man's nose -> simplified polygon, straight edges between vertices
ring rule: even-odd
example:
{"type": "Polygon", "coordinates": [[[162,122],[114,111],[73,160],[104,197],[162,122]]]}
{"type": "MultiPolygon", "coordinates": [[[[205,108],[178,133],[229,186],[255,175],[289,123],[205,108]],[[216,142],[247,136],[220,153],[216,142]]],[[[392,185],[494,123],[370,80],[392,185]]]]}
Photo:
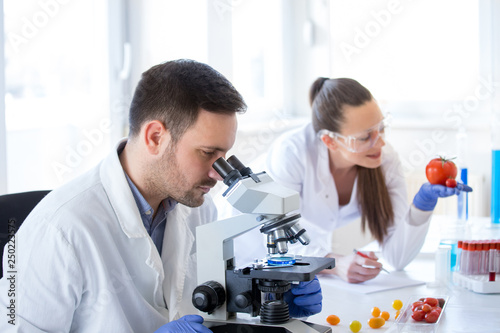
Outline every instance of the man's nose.
{"type": "MultiPolygon", "coordinates": [[[[223,179],[222,177],[214,168],[212,163],[212,166],[208,173],[209,177],[218,181],[222,181],[223,179]]],[[[220,156],[223,157],[225,156],[220,156]]]]}
{"type": "Polygon", "coordinates": [[[218,181],[222,181],[224,179],[214,170],[216,169],[211,168],[211,170],[209,172],[209,177],[218,181]]]}

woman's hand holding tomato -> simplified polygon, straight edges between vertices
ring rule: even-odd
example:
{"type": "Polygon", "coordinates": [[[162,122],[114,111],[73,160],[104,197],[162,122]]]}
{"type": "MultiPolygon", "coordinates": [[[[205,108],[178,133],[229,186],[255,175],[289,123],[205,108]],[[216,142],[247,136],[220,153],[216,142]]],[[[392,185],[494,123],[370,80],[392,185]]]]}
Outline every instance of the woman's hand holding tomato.
{"type": "Polygon", "coordinates": [[[457,172],[457,167],[453,162],[441,157],[430,161],[426,168],[426,176],[430,183],[423,184],[419,191],[415,196],[413,202],[414,206],[419,209],[425,211],[432,211],[436,206],[438,198],[451,196],[456,194],[457,195],[462,191],[467,192],[471,192],[472,188],[464,184],[458,183],[455,179],[457,172]]]}

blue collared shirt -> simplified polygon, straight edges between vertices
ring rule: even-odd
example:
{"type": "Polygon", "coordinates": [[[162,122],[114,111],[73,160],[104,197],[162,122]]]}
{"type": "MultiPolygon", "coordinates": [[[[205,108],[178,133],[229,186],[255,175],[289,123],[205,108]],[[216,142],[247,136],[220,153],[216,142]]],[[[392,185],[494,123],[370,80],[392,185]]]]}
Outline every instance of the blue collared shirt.
{"type": "Polygon", "coordinates": [[[161,257],[163,242],[163,238],[167,220],[167,214],[174,208],[177,203],[175,200],[168,198],[162,201],[158,207],[158,211],[155,216],[154,211],[128,176],[127,174],[126,177],[141,215],[144,226],[151,237],[161,257]]]}

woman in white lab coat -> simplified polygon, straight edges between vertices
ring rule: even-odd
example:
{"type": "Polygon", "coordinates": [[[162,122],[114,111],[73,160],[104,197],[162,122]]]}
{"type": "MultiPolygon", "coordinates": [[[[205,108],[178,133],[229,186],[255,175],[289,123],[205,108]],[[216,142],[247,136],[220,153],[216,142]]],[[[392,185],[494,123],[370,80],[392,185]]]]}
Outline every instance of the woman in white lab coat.
{"type": "Polygon", "coordinates": [[[370,92],[355,80],[318,78],[310,88],[310,101],[312,109],[312,122],[303,127],[284,134],[272,146],[267,156],[266,170],[274,180],[301,193],[301,225],[307,230],[312,241],[310,245],[293,247],[290,252],[307,255],[336,257],[336,268],[325,272],[334,274],[349,282],[355,283],[372,279],[380,272],[381,264],[373,253],[368,253],[369,259],[354,254],[343,256],[332,253],[332,232],[360,218],[363,231],[367,228],[380,245],[384,259],[397,270],[402,269],[419,253],[428,230],[430,217],[438,198],[457,194],[459,190],[437,185],[424,184],[415,197],[413,205],[408,204],[405,181],[398,155],[384,139],[384,130],[388,122],[370,92]]]}

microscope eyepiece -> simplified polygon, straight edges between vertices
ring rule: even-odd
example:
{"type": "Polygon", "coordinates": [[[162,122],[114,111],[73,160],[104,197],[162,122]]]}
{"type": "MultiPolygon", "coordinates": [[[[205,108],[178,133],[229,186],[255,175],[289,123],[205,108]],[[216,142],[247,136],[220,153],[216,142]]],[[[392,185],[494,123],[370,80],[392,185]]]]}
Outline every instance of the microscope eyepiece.
{"type": "Polygon", "coordinates": [[[234,155],[233,155],[227,159],[227,161],[234,169],[238,170],[243,177],[245,177],[251,174],[252,172],[251,168],[247,167],[234,155]]]}
{"type": "Polygon", "coordinates": [[[225,185],[230,186],[234,183],[243,178],[240,172],[232,167],[223,157],[221,157],[215,161],[212,166],[216,171],[223,179],[223,181],[225,185]]]}

